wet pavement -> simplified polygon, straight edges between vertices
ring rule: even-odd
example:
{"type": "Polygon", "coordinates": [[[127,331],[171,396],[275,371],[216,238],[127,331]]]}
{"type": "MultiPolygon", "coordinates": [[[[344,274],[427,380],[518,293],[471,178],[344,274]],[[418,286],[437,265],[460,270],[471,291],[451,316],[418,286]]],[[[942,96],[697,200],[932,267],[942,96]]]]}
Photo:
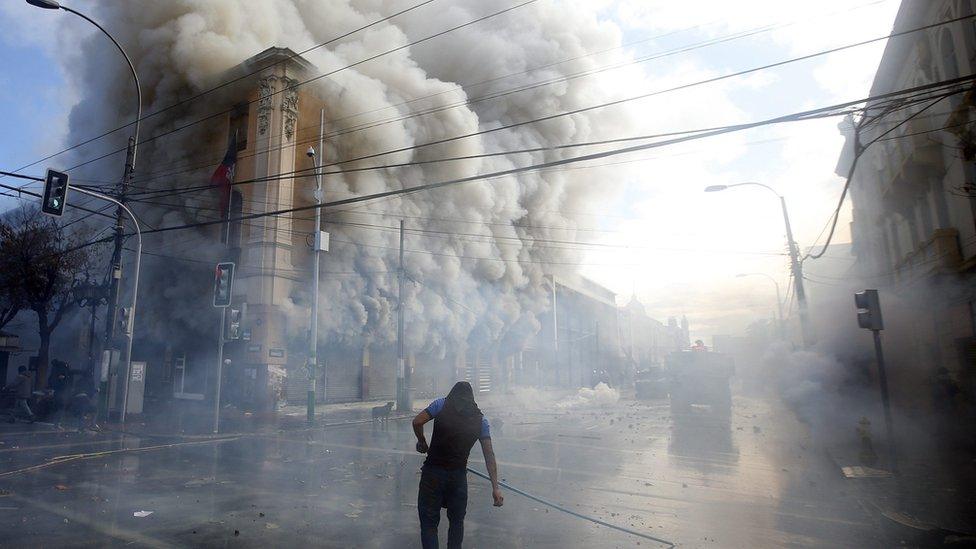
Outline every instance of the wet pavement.
{"type": "MultiPolygon", "coordinates": [[[[360,421],[370,413],[365,405],[324,410],[333,426],[305,429],[297,419],[284,426],[213,437],[61,432],[44,425],[0,425],[0,522],[6,546],[264,547],[313,545],[327,547],[420,547],[416,500],[422,456],[413,451],[414,441],[409,422],[401,419],[382,426],[360,421]]],[[[666,401],[622,400],[606,407],[578,405],[534,394],[527,398],[486,398],[481,404],[493,425],[493,439],[501,477],[511,485],[585,515],[676,542],[679,547],[879,547],[874,521],[820,449],[811,447],[801,426],[775,403],[736,397],[730,419],[697,410],[674,418],[666,401]],[[536,403],[531,410],[518,404],[527,400],[536,403]]],[[[493,508],[488,483],[470,474],[465,547],[657,547],[656,543],[578,519],[507,491],[503,508],[493,508]]],[[[485,470],[477,444],[472,452],[471,467],[485,470]]],[[[443,517],[441,527],[444,544],[447,522],[443,517]]]]}

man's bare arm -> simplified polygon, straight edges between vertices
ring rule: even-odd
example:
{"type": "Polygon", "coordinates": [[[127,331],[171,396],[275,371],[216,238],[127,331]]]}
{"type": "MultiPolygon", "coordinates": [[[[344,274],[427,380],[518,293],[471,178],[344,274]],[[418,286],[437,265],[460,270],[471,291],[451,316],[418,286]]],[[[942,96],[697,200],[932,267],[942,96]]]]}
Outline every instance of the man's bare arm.
{"type": "Polygon", "coordinates": [[[416,450],[421,453],[426,453],[429,448],[424,433],[423,425],[432,420],[432,416],[425,410],[418,413],[412,421],[413,429],[417,440],[416,450]]]}
{"type": "Polygon", "coordinates": [[[504,499],[499,486],[497,469],[497,465],[490,438],[481,438],[480,440],[486,465],[492,486],[492,493],[494,501],[494,506],[502,506],[504,499]]]}

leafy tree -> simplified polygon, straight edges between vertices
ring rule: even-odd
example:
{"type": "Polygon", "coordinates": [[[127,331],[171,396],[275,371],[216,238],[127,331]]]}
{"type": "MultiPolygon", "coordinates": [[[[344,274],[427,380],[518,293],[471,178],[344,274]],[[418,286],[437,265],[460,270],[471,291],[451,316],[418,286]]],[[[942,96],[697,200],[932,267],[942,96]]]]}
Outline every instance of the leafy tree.
{"type": "Polygon", "coordinates": [[[39,213],[36,209],[25,208],[16,211],[5,219],[0,221],[0,270],[3,274],[4,293],[10,294],[18,306],[33,311],[37,318],[37,327],[40,343],[38,353],[38,383],[41,388],[46,385],[49,362],[51,336],[62,320],[71,302],[71,292],[75,285],[77,276],[87,270],[90,259],[87,249],[75,250],[80,235],[66,235],[54,219],[39,213]]]}

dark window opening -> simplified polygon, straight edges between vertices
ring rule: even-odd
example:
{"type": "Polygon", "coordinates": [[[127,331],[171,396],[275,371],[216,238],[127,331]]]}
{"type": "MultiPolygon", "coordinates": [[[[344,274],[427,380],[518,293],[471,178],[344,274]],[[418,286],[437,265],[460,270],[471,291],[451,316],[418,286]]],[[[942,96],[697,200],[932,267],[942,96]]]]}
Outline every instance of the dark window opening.
{"type": "Polygon", "coordinates": [[[237,105],[231,115],[229,127],[228,140],[236,134],[237,138],[237,151],[242,151],[247,148],[248,140],[248,121],[249,109],[247,104],[237,105]]]}

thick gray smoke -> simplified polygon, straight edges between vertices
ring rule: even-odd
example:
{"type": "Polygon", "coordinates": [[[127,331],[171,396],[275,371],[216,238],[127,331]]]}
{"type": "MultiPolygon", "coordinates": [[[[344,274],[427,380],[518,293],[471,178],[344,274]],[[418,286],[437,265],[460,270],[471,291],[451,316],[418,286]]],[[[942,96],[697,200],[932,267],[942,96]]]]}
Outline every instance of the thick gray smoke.
{"type": "MultiPolygon", "coordinates": [[[[596,169],[530,173],[357,206],[359,213],[325,211],[328,220],[391,226],[404,215],[409,227],[445,233],[407,236],[407,247],[406,268],[411,276],[424,284],[407,284],[408,345],[414,350],[436,352],[457,341],[505,341],[514,345],[539,329],[535,314],[547,305],[542,274],[572,275],[581,252],[536,241],[540,239],[573,240],[582,222],[573,215],[613,192],[613,183],[596,169]]],[[[327,102],[326,122],[332,130],[445,105],[623,60],[626,54],[615,52],[556,65],[511,78],[499,78],[620,45],[617,26],[601,22],[594,7],[545,0],[319,80],[312,89],[327,102]],[[404,105],[404,101],[434,94],[432,98],[404,105]]],[[[412,2],[372,0],[278,0],[241,2],[229,0],[153,0],[93,5],[94,14],[124,42],[141,76],[146,111],[158,110],[219,82],[227,70],[272,45],[300,51],[407,7],[412,2]]],[[[395,338],[397,232],[345,225],[330,225],[334,244],[323,263],[323,271],[358,275],[323,276],[320,330],[337,341],[366,334],[385,342],[395,338]]],[[[620,92],[585,77],[347,134],[328,141],[325,159],[349,158],[441,139],[615,99],[620,92]]],[[[384,157],[359,165],[374,165],[553,145],[633,134],[635,115],[616,109],[582,114],[384,157]]],[[[440,1],[304,56],[324,73],[515,4],[508,0],[440,1]]],[[[72,113],[69,142],[75,142],[104,127],[132,119],[130,78],[103,36],[91,36],[67,70],[83,97],[72,113]]],[[[328,176],[326,201],[551,160],[572,152],[543,152],[328,176]]],[[[139,173],[163,171],[208,151],[212,163],[194,172],[151,182],[154,187],[202,185],[221,157],[224,139],[194,127],[155,142],[141,153],[139,173]]],[[[146,297],[158,304],[208,292],[208,288],[178,275],[178,265],[148,273],[145,287],[165,288],[146,297]]],[[[206,257],[206,238],[185,231],[147,239],[147,249],[206,257]]],[[[157,116],[143,128],[144,137],[180,125],[204,113],[224,110],[213,96],[207,96],[163,121],[157,116]]],[[[213,218],[213,211],[139,207],[150,227],[213,218]]],[[[214,207],[215,199],[197,194],[166,199],[173,204],[214,207]]],[[[293,328],[304,329],[306,309],[301,295],[295,297],[293,328]]],[[[93,164],[90,176],[116,177],[116,162],[93,164]]],[[[299,179],[295,188],[311,194],[312,179],[299,179]]],[[[82,158],[107,149],[84,149],[82,158]]],[[[188,311],[181,321],[192,325],[194,315],[188,311]]],[[[318,124],[306,116],[300,125],[318,124]]]]}

